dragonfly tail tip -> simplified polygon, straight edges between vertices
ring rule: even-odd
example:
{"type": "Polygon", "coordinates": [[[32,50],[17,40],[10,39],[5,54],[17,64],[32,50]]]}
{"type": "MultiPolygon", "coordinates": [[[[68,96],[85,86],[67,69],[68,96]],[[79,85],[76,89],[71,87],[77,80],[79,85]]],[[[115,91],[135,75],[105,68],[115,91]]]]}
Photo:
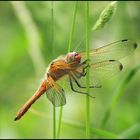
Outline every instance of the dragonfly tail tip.
{"type": "Polygon", "coordinates": [[[14,120],[15,121],[19,120],[18,116],[17,118],[16,116],[14,120]]]}

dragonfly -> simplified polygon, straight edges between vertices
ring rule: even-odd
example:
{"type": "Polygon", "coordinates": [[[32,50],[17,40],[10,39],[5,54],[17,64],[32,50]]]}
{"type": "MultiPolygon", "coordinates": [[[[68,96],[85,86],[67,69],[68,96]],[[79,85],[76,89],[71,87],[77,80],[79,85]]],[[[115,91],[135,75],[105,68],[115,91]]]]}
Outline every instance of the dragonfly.
{"type": "Polygon", "coordinates": [[[119,60],[133,53],[134,51],[137,47],[137,43],[131,40],[127,39],[123,39],[106,45],[95,49],[90,50],[90,58],[88,61],[86,58],[86,52],[84,52],[78,53],[74,51],[69,53],[54,60],[50,63],[47,69],[43,79],[38,89],[35,93],[23,106],[18,112],[14,120],[19,120],[28,110],[31,106],[39,97],[45,93],[46,93],[47,98],[50,100],[53,105],[57,107],[62,106],[66,104],[66,100],[65,93],[62,87],[58,83],[57,81],[61,80],[63,76],[68,76],[68,81],[72,91],[83,94],[88,95],[91,97],[94,97],[89,94],[79,89],[86,89],[86,84],[84,84],[85,78],[87,73],[87,69],[89,66],[90,72],[90,83],[89,88],[100,88],[102,87],[102,83],[104,80],[109,78],[115,75],[121,71],[122,71],[123,67],[122,63],[119,60]]]}

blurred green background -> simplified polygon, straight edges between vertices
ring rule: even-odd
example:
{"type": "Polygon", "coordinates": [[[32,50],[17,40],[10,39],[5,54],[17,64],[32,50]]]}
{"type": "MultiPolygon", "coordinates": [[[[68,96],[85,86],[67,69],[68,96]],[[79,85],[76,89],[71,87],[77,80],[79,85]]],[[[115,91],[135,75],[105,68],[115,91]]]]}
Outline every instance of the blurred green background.
{"type": "MultiPolygon", "coordinates": [[[[17,122],[13,121],[17,112],[22,106],[34,93],[37,89],[45,73],[48,64],[54,59],[60,55],[67,53],[74,6],[74,2],[54,2],[54,44],[52,49],[52,27],[51,6],[51,2],[47,2],[42,2],[0,2],[0,138],[53,138],[53,124],[52,120],[53,112],[52,105],[45,96],[45,94],[36,102],[22,119],[17,122]]],[[[119,85],[125,78],[136,66],[140,65],[140,50],[138,47],[134,53],[121,61],[124,66],[124,70],[115,77],[108,80],[106,82],[102,89],[96,90],[95,91],[96,100],[91,99],[91,126],[92,130],[91,135],[92,138],[111,138],[111,134],[117,138],[123,136],[127,138],[140,138],[140,71],[138,71],[133,75],[131,80],[126,80],[121,91],[119,91],[119,85]],[[108,120],[104,126],[102,124],[107,109],[111,101],[115,91],[121,92],[122,92],[122,95],[117,102],[116,106],[114,107],[108,120]],[[108,132],[110,135],[106,135],[108,132]]],[[[134,40],[139,44],[140,28],[140,2],[130,1],[122,2],[118,2],[116,13],[105,27],[104,29],[91,33],[91,39],[90,48],[99,47],[117,40],[128,38],[134,40]]],[[[84,95],[73,93],[72,91],[65,89],[67,102],[63,109],[62,126],[61,124],[60,138],[85,138],[85,126],[86,102],[84,95]]],[[[71,51],[73,50],[85,35],[85,2],[78,2],[76,22],[71,51]]],[[[90,3],[90,22],[92,28],[99,16],[102,11],[110,2],[104,1],[95,1],[90,3]]],[[[80,50],[85,50],[85,44],[83,43],[79,49],[80,50]]],[[[57,108],[57,120],[59,115],[59,108],[57,108]]]]}

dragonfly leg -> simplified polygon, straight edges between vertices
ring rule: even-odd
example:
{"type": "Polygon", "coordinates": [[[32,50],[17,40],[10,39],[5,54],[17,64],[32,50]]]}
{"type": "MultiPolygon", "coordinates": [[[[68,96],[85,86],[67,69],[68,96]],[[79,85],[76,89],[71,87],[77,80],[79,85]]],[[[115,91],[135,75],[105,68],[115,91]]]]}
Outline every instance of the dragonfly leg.
{"type": "Polygon", "coordinates": [[[87,65],[87,66],[83,68],[83,71],[82,76],[86,76],[87,72],[88,71],[85,71],[87,67],[90,67],[90,65],[87,65]]]}
{"type": "Polygon", "coordinates": [[[82,72],[76,71],[75,72],[75,73],[79,74],[75,76],[78,78],[81,78],[82,75],[84,77],[85,76],[87,72],[85,71],[87,67],[91,66],[90,65],[86,65],[88,66],[83,67],[82,72]]]}
{"type": "MultiPolygon", "coordinates": [[[[91,66],[89,64],[84,67],[83,68],[83,72],[80,74],[83,76],[85,76],[87,72],[85,71],[86,69],[87,68],[91,66]]],[[[87,64],[85,63],[88,61],[90,60],[88,59],[81,63],[81,65],[87,64]]]]}
{"type": "Polygon", "coordinates": [[[90,67],[89,63],[87,66],[86,64],[88,60],[89,62],[89,59],[88,59],[86,60],[81,63],[80,63],[79,67],[82,67],[82,72],[74,71],[78,74],[77,78],[81,78],[79,77],[84,76],[86,75],[86,73],[85,69],[88,67],[90,67]]]}
{"type": "Polygon", "coordinates": [[[72,91],[84,94],[88,94],[86,92],[78,91],[74,89],[72,82],[71,76],[69,76],[70,85],[72,90],[72,91]]]}
{"type": "Polygon", "coordinates": [[[89,59],[87,59],[81,63],[82,65],[87,63],[87,62],[91,60],[89,59]]]}
{"type": "Polygon", "coordinates": [[[96,98],[92,96],[85,92],[79,91],[74,89],[73,86],[72,81],[70,76],[69,75],[70,84],[72,91],[83,94],[85,94],[92,98],[96,98]]]}
{"type": "MultiPolygon", "coordinates": [[[[72,74],[72,77],[79,88],[88,88],[86,86],[81,86],[74,76],[72,74]]],[[[100,86],[90,86],[89,88],[101,88],[101,84],[100,86]]]]}

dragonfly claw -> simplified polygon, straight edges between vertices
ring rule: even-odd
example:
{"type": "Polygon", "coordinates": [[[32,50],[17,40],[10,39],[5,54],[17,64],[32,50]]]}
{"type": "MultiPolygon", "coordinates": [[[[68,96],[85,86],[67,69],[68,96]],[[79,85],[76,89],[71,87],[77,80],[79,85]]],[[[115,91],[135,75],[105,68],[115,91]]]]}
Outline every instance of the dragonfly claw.
{"type": "Polygon", "coordinates": [[[88,96],[92,98],[97,98],[93,96],[92,96],[89,94],[87,94],[88,96]]]}

